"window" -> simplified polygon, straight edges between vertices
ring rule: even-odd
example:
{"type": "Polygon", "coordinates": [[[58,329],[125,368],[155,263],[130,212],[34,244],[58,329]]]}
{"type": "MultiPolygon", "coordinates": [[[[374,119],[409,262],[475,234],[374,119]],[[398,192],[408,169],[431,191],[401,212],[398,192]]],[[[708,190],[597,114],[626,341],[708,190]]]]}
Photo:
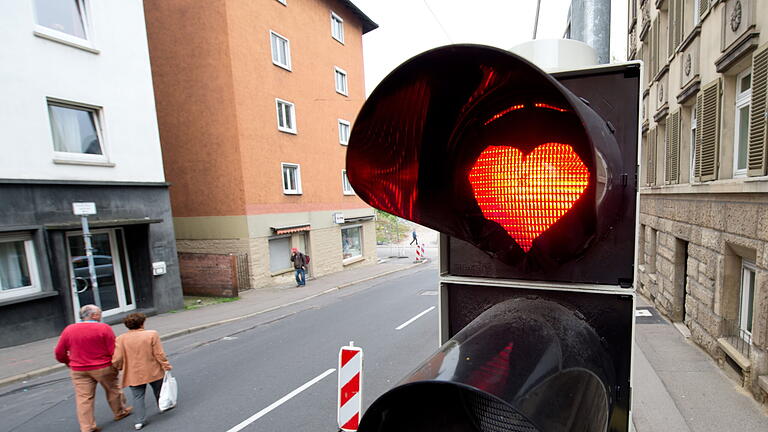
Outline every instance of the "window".
{"type": "Polygon", "coordinates": [[[360,257],[362,256],[362,226],[357,226],[345,227],[341,229],[342,237],[342,241],[343,259],[345,260],[360,257]]]}
{"type": "Polygon", "coordinates": [[[339,143],[343,145],[347,145],[349,140],[350,130],[351,127],[350,122],[340,119],[338,119],[338,123],[339,143]]]}
{"type": "Polygon", "coordinates": [[[689,182],[692,183],[696,175],[696,144],[697,122],[696,107],[694,107],[691,112],[690,135],[690,147],[691,151],[690,160],[690,173],[689,182]]]}
{"type": "Polygon", "coordinates": [[[291,245],[291,239],[289,235],[285,237],[275,238],[268,240],[269,248],[270,272],[273,273],[279,273],[291,269],[290,257],[291,255],[290,249],[291,245]]]}
{"type": "Polygon", "coordinates": [[[335,66],[335,87],[337,92],[346,96],[348,95],[347,77],[347,73],[343,70],[335,66]]]}
{"type": "Polygon", "coordinates": [[[290,45],[288,39],[270,30],[270,35],[273,65],[274,64],[287,70],[291,70],[290,45]]]}
{"type": "Polygon", "coordinates": [[[48,105],[49,117],[53,141],[54,152],[59,156],[71,159],[92,160],[105,160],[102,143],[100,121],[100,111],[96,108],[91,108],[50,101],[48,105]]]}
{"type": "Polygon", "coordinates": [[[735,132],[734,141],[734,166],[733,177],[743,177],[747,175],[747,171],[749,139],[749,120],[751,96],[751,70],[747,70],[737,76],[736,89],[735,116],[734,128],[735,132]]]}
{"type": "Polygon", "coordinates": [[[34,5],[36,20],[35,35],[98,53],[90,41],[88,5],[88,0],[34,0],[34,5]]]}
{"type": "Polygon", "coordinates": [[[693,0],[693,7],[691,13],[691,14],[693,18],[693,25],[694,27],[700,24],[700,14],[701,0],[693,0]]]}
{"type": "Polygon", "coordinates": [[[295,114],[295,108],[293,103],[280,99],[276,99],[277,116],[278,130],[294,134],[296,133],[295,114]]]}
{"type": "Polygon", "coordinates": [[[344,195],[354,195],[355,193],[353,189],[352,188],[347,176],[347,172],[346,170],[342,170],[342,183],[343,191],[344,195]]]}
{"type": "Polygon", "coordinates": [[[282,170],[283,194],[302,194],[301,189],[300,166],[297,164],[285,163],[281,163],[282,170]]]}
{"type": "Polygon", "coordinates": [[[35,256],[35,251],[31,236],[26,234],[0,235],[0,299],[10,298],[22,295],[35,293],[40,291],[40,287],[35,256]]]}
{"type": "Polygon", "coordinates": [[[335,13],[331,12],[331,23],[332,37],[338,41],[343,44],[344,42],[344,34],[343,19],[335,13]]]}
{"type": "Polygon", "coordinates": [[[740,283],[739,308],[739,334],[746,342],[751,343],[755,289],[755,281],[756,269],[753,263],[746,260],[742,260],[741,276],[740,283]]]}
{"type": "Polygon", "coordinates": [[[276,0],[280,3],[287,6],[287,0],[276,0]]]}

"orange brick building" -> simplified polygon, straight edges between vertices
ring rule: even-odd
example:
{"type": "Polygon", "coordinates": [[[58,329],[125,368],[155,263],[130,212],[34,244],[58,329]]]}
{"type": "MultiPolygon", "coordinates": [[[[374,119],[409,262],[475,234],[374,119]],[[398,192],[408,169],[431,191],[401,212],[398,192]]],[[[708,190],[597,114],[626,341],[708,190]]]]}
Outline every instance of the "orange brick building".
{"type": "Polygon", "coordinates": [[[145,0],[145,11],[164,166],[170,189],[178,251],[247,255],[252,287],[285,282],[293,277],[289,261],[290,247],[297,247],[311,256],[310,275],[317,276],[338,271],[348,266],[375,263],[374,211],[357,197],[346,182],[345,161],[346,145],[353,121],[364,101],[362,35],[378,26],[349,0],[145,0]]]}

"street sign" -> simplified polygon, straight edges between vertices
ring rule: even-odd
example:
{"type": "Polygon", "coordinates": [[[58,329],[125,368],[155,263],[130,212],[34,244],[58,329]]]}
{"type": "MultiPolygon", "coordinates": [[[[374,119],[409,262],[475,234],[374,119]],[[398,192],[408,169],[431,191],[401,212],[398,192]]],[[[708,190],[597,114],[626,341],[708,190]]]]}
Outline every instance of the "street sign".
{"type": "Polygon", "coordinates": [[[344,346],[340,349],[339,358],[337,420],[340,430],[347,431],[357,431],[360,419],[361,412],[362,390],[362,371],[363,353],[361,347],[355,347],[351,340],[349,346],[344,346]]]}
{"type": "Polygon", "coordinates": [[[74,215],[81,216],[95,215],[97,213],[95,203],[93,202],[72,202],[73,210],[74,215]]]}

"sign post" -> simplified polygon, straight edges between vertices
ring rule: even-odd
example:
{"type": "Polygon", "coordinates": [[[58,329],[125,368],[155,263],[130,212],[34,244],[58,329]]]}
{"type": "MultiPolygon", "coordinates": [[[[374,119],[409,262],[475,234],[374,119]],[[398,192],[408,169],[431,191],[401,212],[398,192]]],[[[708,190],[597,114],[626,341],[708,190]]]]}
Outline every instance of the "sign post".
{"type": "Polygon", "coordinates": [[[91,235],[88,222],[88,215],[96,215],[96,207],[94,202],[73,202],[73,213],[81,217],[84,242],[90,277],[91,287],[94,297],[94,303],[100,308],[102,307],[99,293],[97,276],[95,270],[95,266],[93,256],[93,249],[91,239],[91,235]]]}
{"type": "Polygon", "coordinates": [[[337,419],[340,431],[357,431],[361,415],[362,387],[362,372],[363,352],[360,347],[355,347],[351,340],[348,346],[341,347],[339,355],[338,392],[337,419]]]}

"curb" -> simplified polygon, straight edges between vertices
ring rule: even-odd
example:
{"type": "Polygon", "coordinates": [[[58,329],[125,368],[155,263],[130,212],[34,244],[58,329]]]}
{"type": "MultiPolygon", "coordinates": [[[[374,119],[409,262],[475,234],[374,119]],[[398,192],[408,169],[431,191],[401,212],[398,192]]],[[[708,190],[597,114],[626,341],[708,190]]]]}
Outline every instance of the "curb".
{"type": "MultiPolygon", "coordinates": [[[[402,271],[409,270],[421,265],[427,261],[416,263],[403,268],[389,271],[355,281],[345,283],[308,296],[297,300],[279,305],[259,311],[240,316],[212,322],[168,333],[159,338],[163,341],[168,340],[220,325],[226,324],[249,318],[285,307],[294,305],[329,293],[335,291],[378,278],[402,271]]],[[[34,378],[61,370],[66,369],[65,364],[56,364],[56,365],[45,367],[9,377],[0,379],[0,387],[34,378]]]]}

